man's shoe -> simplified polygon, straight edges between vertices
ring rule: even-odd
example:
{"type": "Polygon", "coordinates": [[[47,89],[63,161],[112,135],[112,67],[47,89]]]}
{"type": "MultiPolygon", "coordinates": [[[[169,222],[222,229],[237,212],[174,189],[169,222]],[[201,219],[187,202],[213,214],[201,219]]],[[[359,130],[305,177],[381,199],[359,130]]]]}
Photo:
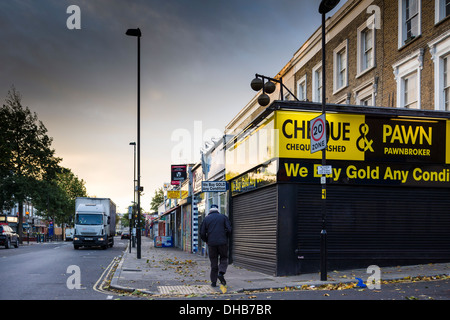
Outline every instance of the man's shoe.
{"type": "Polygon", "coordinates": [[[220,281],[222,285],[226,285],[226,281],[224,277],[224,274],[220,274],[219,273],[218,278],[220,281]]]}
{"type": "Polygon", "coordinates": [[[216,285],[217,287],[216,282],[212,282],[211,285],[211,287],[216,287],[216,285]]]}

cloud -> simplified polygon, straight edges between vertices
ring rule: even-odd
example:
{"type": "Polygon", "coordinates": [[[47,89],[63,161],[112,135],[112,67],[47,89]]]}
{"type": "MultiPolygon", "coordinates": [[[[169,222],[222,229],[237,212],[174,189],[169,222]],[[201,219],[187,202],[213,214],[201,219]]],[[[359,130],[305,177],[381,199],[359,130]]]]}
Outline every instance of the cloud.
{"type": "Polygon", "coordinates": [[[1,68],[0,93],[4,98],[12,83],[23,94],[23,103],[38,114],[54,139],[53,146],[65,165],[87,182],[88,192],[111,198],[124,210],[132,198],[131,181],[133,151],[128,142],[137,140],[136,111],[136,39],[125,35],[127,28],[141,28],[141,98],[142,184],[145,188],[143,207],[147,209],[154,191],[170,178],[170,167],[173,151],[181,141],[171,141],[171,135],[179,129],[191,136],[189,161],[195,161],[201,139],[210,139],[206,133],[210,129],[221,131],[255,94],[248,85],[256,72],[270,76],[278,72],[321,22],[316,0],[237,0],[221,1],[199,0],[21,0],[0,2],[0,27],[8,32],[0,32],[0,62],[1,68]],[[69,30],[66,26],[67,15],[66,10],[69,5],[78,5],[81,10],[81,30],[69,30]],[[195,130],[197,120],[202,124],[201,135],[195,130]]]}

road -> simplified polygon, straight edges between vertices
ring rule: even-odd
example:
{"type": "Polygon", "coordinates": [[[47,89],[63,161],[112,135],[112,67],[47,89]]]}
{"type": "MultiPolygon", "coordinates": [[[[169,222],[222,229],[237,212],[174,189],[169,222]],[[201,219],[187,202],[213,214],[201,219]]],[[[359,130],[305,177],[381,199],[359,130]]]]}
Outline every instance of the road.
{"type": "Polygon", "coordinates": [[[103,250],[99,248],[81,248],[75,251],[71,242],[54,242],[25,245],[21,246],[17,249],[8,249],[0,248],[0,263],[1,267],[0,278],[0,300],[104,300],[113,297],[98,289],[99,280],[113,263],[114,259],[120,257],[125,249],[128,241],[116,237],[114,247],[103,250]]]}

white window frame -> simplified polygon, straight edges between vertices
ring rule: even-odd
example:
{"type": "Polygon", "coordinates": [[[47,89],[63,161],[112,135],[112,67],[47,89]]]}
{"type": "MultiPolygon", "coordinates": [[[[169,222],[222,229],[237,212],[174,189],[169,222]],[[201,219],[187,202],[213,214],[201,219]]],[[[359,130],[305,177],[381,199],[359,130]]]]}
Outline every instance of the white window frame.
{"type": "Polygon", "coordinates": [[[337,104],[350,104],[350,102],[351,94],[347,93],[349,94],[344,94],[339,97],[334,103],[337,104]]]}
{"type": "Polygon", "coordinates": [[[333,94],[335,94],[344,88],[348,86],[348,40],[345,40],[333,50],[333,94]],[[340,56],[345,56],[345,63],[342,68],[340,62],[340,56]],[[340,84],[340,77],[342,73],[343,69],[344,80],[342,84],[340,84]]]}
{"type": "Polygon", "coordinates": [[[301,101],[306,101],[307,99],[307,85],[306,74],[300,78],[297,82],[297,98],[301,101]]]}
{"type": "Polygon", "coordinates": [[[449,111],[450,111],[450,72],[447,72],[447,81],[445,81],[446,75],[446,70],[448,70],[448,65],[446,69],[445,63],[446,64],[450,64],[450,53],[442,58],[443,62],[443,86],[442,90],[443,100],[443,106],[444,110],[449,111]],[[446,101],[449,101],[448,105],[446,105],[446,101]],[[447,95],[446,93],[447,90],[447,95]]]}
{"type": "Polygon", "coordinates": [[[361,102],[370,99],[370,104],[367,105],[370,106],[375,106],[375,96],[374,83],[375,83],[374,79],[369,79],[371,80],[366,81],[357,87],[353,90],[355,98],[355,105],[360,105],[362,106],[361,102]]]}
{"type": "Polygon", "coordinates": [[[443,20],[447,17],[445,14],[446,10],[445,9],[445,0],[435,0],[435,24],[436,24],[443,20]]]}
{"type": "Polygon", "coordinates": [[[323,91],[321,78],[323,75],[322,63],[321,62],[319,63],[313,67],[312,72],[312,101],[315,102],[322,102],[322,89],[323,91]],[[319,78],[318,75],[319,74],[318,70],[321,69],[320,72],[321,76],[319,78]],[[320,79],[319,84],[317,81],[320,79]],[[318,91],[320,87],[320,92],[318,92],[318,91]]]}
{"type": "Polygon", "coordinates": [[[423,67],[423,56],[424,50],[422,48],[413,52],[409,55],[393,65],[394,72],[394,76],[397,83],[397,107],[405,107],[405,101],[404,97],[405,89],[405,79],[417,71],[416,85],[417,91],[417,109],[421,109],[421,88],[420,83],[421,75],[421,71],[423,67]]]}
{"type": "Polygon", "coordinates": [[[434,63],[434,98],[435,110],[445,110],[444,91],[444,77],[443,79],[444,71],[444,58],[450,54],[450,30],[441,35],[427,44],[430,48],[431,58],[434,63]]]}
{"type": "MultiPolygon", "coordinates": [[[[405,22],[406,14],[406,1],[411,1],[409,0],[398,0],[398,47],[399,49],[405,45],[405,41],[409,39],[406,38],[406,20],[405,22]]],[[[416,38],[421,35],[421,31],[422,11],[421,0],[415,0],[417,1],[418,11],[418,31],[417,29],[418,34],[414,37],[416,38]]]]}
{"type": "Polygon", "coordinates": [[[411,101],[408,101],[407,96],[411,93],[407,90],[410,86],[409,82],[410,84],[411,82],[411,86],[416,86],[416,90],[417,90],[418,80],[418,73],[417,71],[413,71],[413,72],[409,74],[404,76],[401,80],[402,92],[403,97],[401,97],[403,100],[403,107],[408,108],[415,109],[419,109],[419,102],[418,100],[419,96],[416,91],[415,99],[411,101]],[[415,107],[412,107],[413,104],[415,104],[415,107]],[[416,77],[413,79],[411,78],[416,77]]]}
{"type": "Polygon", "coordinates": [[[288,92],[287,91],[284,95],[284,100],[287,101],[292,100],[294,99],[292,95],[288,92]]]}
{"type": "Polygon", "coordinates": [[[374,14],[365,21],[362,25],[357,28],[357,73],[356,78],[357,78],[376,67],[376,45],[375,18],[375,14],[374,14]],[[372,61],[372,65],[365,68],[363,68],[365,53],[363,50],[363,33],[367,30],[372,33],[372,51],[371,55],[372,61]]]}

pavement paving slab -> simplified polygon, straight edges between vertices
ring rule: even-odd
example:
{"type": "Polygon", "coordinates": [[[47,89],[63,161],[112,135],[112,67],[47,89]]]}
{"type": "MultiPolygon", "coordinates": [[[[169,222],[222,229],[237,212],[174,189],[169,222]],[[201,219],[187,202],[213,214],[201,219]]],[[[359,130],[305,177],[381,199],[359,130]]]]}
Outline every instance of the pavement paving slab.
{"type": "MultiPolygon", "coordinates": [[[[156,295],[184,295],[197,294],[202,295],[219,293],[221,289],[219,285],[215,288],[211,287],[209,277],[210,263],[208,258],[197,254],[188,253],[176,248],[160,248],[154,247],[153,242],[150,238],[142,237],[141,250],[141,259],[137,259],[136,248],[126,248],[112,276],[110,286],[111,288],[131,292],[138,290],[144,293],[156,295]]],[[[335,284],[352,282],[357,283],[357,278],[366,281],[371,274],[367,269],[340,270],[328,271],[328,281],[320,281],[320,273],[311,273],[292,276],[277,277],[239,267],[231,263],[225,276],[227,283],[227,293],[269,289],[275,289],[288,287],[317,286],[325,284],[335,284]]],[[[432,263],[420,265],[386,267],[380,268],[381,280],[399,280],[409,277],[450,275],[450,263],[432,263]]]]}

